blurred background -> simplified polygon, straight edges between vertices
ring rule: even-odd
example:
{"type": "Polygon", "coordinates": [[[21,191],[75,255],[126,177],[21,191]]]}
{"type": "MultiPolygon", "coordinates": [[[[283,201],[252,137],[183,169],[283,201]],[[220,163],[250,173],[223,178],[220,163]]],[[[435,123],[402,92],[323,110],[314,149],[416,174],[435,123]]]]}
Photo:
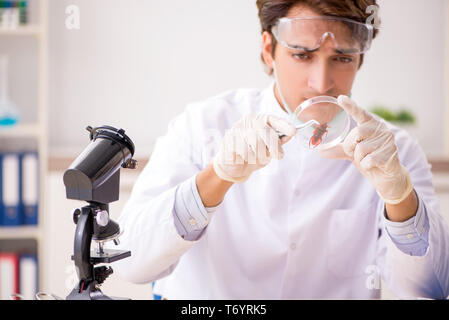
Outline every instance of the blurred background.
{"type": "MultiPolygon", "coordinates": [[[[0,225],[0,299],[7,299],[7,292],[14,290],[29,296],[38,289],[65,297],[75,285],[74,268],[71,259],[75,227],[71,214],[74,208],[81,207],[84,203],[66,199],[62,174],[89,142],[87,127],[106,124],[125,129],[136,145],[136,156],[142,169],[150,157],[156,138],[166,132],[168,121],[184,110],[187,103],[201,100],[228,90],[240,88],[265,88],[272,80],[265,72],[260,59],[261,43],[260,28],[255,0],[206,1],[114,0],[29,0],[25,1],[0,1],[0,151],[3,161],[3,171],[26,201],[9,204],[12,213],[27,212],[26,219],[4,219],[0,225]]],[[[359,105],[405,128],[419,141],[430,162],[443,214],[449,223],[449,2],[445,0],[379,0],[381,28],[357,76],[352,93],[359,105]]],[[[137,285],[127,283],[114,274],[105,283],[102,290],[109,294],[137,299],[152,299],[151,284],[137,285]]],[[[128,197],[139,171],[121,170],[121,187],[120,200],[110,205],[112,218],[116,219],[128,197]]],[[[383,298],[395,298],[384,289],[383,298]]]]}

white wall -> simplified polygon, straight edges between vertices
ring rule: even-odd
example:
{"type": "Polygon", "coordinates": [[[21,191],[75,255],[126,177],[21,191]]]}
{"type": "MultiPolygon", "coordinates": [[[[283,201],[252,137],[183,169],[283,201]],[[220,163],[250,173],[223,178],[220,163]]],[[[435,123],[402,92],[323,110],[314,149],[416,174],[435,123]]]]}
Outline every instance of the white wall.
{"type": "Polygon", "coordinates": [[[224,1],[193,1],[176,0],[172,1],[136,0],[119,1],[115,0],[60,0],[52,1],[51,20],[51,111],[50,146],[52,151],[64,150],[67,145],[79,151],[87,144],[87,137],[83,130],[86,125],[110,124],[125,128],[136,144],[137,152],[148,154],[157,136],[164,133],[169,120],[182,111],[187,103],[237,87],[262,87],[269,83],[259,62],[259,32],[255,1],[230,0],[224,1]],[[81,28],[78,32],[65,29],[65,7],[70,4],[78,4],[81,14],[81,28]]]}
{"type": "Polygon", "coordinates": [[[416,134],[426,153],[430,156],[442,156],[444,147],[444,132],[445,90],[449,89],[444,87],[444,62],[445,20],[449,15],[445,14],[445,0],[396,0],[392,1],[380,0],[380,15],[382,22],[379,35],[373,43],[372,50],[368,52],[365,63],[358,75],[354,87],[354,99],[363,106],[370,106],[376,103],[380,103],[393,107],[406,106],[414,112],[418,119],[418,126],[416,134]]]}
{"type": "MultiPolygon", "coordinates": [[[[260,33],[255,0],[196,1],[116,0],[51,0],[50,71],[50,150],[54,155],[70,149],[76,155],[88,142],[84,128],[88,125],[110,124],[125,128],[135,142],[138,156],[148,156],[156,137],[164,133],[169,120],[184,109],[186,103],[205,98],[223,91],[240,87],[265,87],[271,79],[265,75],[259,59],[260,45],[260,33]],[[65,26],[65,7],[71,4],[78,5],[81,15],[81,30],[68,30],[65,26]]],[[[418,136],[427,154],[439,156],[443,154],[443,116],[444,104],[443,79],[443,50],[444,0],[400,0],[390,1],[380,0],[382,24],[380,35],[374,42],[354,85],[353,96],[360,105],[368,107],[377,102],[392,107],[408,106],[419,118],[418,136]]]]}

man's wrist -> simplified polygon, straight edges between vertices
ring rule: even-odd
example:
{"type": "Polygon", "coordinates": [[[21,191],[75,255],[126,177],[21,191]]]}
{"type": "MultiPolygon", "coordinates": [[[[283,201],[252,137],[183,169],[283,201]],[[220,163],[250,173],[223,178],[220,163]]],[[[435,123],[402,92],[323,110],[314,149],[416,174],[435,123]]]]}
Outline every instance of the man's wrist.
{"type": "Polygon", "coordinates": [[[403,222],[408,220],[412,217],[416,215],[418,208],[418,199],[416,193],[413,188],[409,194],[404,200],[397,204],[392,204],[386,203],[385,208],[388,220],[395,222],[403,222]]]}
{"type": "Polygon", "coordinates": [[[198,192],[205,207],[214,207],[218,205],[222,202],[224,197],[226,193],[233,184],[233,183],[222,179],[217,175],[213,167],[212,163],[211,163],[199,173],[196,178],[196,181],[198,192]]]}
{"type": "Polygon", "coordinates": [[[418,197],[418,207],[416,215],[405,221],[401,222],[394,222],[388,219],[387,216],[386,211],[384,211],[384,221],[387,233],[398,249],[407,254],[414,256],[421,256],[425,255],[429,246],[429,233],[430,225],[429,220],[424,202],[418,197]]]}

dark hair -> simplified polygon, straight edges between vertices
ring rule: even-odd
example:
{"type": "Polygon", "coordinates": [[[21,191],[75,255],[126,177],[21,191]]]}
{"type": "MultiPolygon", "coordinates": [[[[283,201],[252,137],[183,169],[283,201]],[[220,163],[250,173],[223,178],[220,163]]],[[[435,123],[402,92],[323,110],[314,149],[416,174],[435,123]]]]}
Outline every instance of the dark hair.
{"type": "MultiPolygon", "coordinates": [[[[271,30],[277,21],[279,19],[286,16],[291,8],[297,5],[303,5],[308,7],[317,12],[318,14],[352,19],[359,22],[365,23],[372,13],[366,12],[369,5],[377,5],[376,0],[257,0],[258,15],[261,25],[261,34],[265,31],[269,32],[272,37],[272,42],[271,53],[273,57],[277,42],[271,30]]],[[[377,27],[374,30],[373,38],[375,38],[378,32],[377,27]]],[[[359,68],[362,64],[364,55],[362,53],[360,61],[359,68]]],[[[265,62],[262,55],[261,56],[262,61],[265,65],[265,62]]],[[[272,69],[268,74],[272,75],[272,69]]]]}

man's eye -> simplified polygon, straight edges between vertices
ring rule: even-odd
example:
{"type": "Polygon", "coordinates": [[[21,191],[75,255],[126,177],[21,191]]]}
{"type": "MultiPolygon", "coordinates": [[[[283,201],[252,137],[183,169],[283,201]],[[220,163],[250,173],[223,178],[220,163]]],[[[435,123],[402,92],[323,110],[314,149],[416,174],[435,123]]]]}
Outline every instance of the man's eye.
{"type": "Polygon", "coordinates": [[[293,58],[294,57],[300,60],[305,60],[310,59],[310,56],[308,54],[304,53],[295,53],[297,54],[293,54],[293,58]]]}
{"type": "Polygon", "coordinates": [[[335,59],[339,62],[345,63],[349,63],[353,61],[353,58],[349,57],[338,57],[335,59]]]}

